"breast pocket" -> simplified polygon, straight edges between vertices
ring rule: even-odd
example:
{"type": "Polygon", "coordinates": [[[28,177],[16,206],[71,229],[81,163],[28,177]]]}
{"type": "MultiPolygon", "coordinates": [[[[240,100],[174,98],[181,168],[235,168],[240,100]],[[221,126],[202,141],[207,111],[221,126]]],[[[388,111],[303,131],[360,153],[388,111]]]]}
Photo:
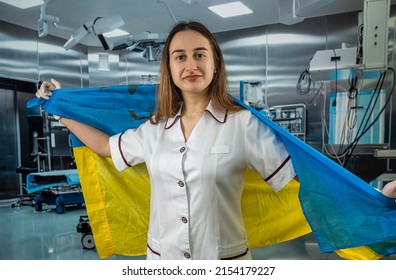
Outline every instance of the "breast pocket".
{"type": "Polygon", "coordinates": [[[213,155],[224,154],[228,154],[230,151],[230,149],[228,145],[224,145],[220,146],[213,146],[210,150],[210,154],[213,155]]]}

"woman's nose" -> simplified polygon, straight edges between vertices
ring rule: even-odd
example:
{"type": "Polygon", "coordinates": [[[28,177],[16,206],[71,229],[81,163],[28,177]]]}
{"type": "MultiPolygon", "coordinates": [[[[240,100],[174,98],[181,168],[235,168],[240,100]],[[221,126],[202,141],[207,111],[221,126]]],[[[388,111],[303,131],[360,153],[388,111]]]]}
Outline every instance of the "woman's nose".
{"type": "Polygon", "coordinates": [[[187,70],[192,71],[197,70],[197,65],[196,61],[192,58],[188,58],[186,62],[186,68],[187,70]]]}

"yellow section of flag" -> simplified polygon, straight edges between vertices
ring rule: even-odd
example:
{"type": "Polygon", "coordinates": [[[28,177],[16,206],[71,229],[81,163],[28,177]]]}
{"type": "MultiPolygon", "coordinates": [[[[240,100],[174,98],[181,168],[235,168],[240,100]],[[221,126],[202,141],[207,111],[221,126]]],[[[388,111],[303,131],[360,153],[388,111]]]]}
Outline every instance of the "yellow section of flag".
{"type": "MultiPolygon", "coordinates": [[[[100,157],[85,146],[74,148],[74,152],[87,210],[97,250],[100,257],[105,258],[115,254],[130,256],[144,255],[146,251],[147,237],[150,203],[150,185],[148,172],[144,164],[138,165],[121,172],[116,170],[110,158],[100,157]]],[[[241,204],[250,247],[259,247],[287,241],[309,233],[311,230],[301,210],[297,196],[299,188],[299,183],[293,179],[285,188],[276,193],[272,190],[257,173],[251,170],[247,170],[245,187],[241,204]]]]}

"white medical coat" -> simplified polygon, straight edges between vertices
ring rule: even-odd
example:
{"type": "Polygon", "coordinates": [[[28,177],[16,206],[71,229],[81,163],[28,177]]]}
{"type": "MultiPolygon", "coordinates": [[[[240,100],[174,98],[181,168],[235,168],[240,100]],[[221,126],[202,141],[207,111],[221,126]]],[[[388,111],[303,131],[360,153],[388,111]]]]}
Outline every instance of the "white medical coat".
{"type": "Polygon", "coordinates": [[[279,190],[296,175],[288,153],[283,143],[271,130],[246,110],[231,114],[226,112],[216,112],[210,103],[205,112],[194,128],[186,143],[180,124],[181,108],[176,116],[154,126],[148,121],[136,129],[131,129],[110,138],[111,156],[116,167],[119,171],[145,161],[150,176],[151,196],[147,259],[204,259],[243,258],[248,250],[246,231],[244,225],[240,206],[245,176],[245,168],[255,168],[275,191],[279,190]]]}

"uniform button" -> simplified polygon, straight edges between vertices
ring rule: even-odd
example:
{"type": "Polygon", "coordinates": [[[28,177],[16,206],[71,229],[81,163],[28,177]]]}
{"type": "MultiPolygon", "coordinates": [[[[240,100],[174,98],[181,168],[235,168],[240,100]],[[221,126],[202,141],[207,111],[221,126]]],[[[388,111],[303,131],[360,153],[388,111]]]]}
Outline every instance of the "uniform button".
{"type": "Polygon", "coordinates": [[[191,255],[190,254],[186,252],[185,254],[184,252],[184,257],[188,259],[192,258],[191,257],[191,255]]]}
{"type": "Polygon", "coordinates": [[[183,148],[180,148],[179,152],[180,150],[180,154],[181,153],[185,152],[186,148],[185,147],[181,147],[183,148]]]}
{"type": "Polygon", "coordinates": [[[178,184],[180,187],[184,187],[184,182],[183,181],[179,181],[178,184]]]}
{"type": "Polygon", "coordinates": [[[183,219],[181,219],[184,224],[185,222],[185,225],[188,221],[187,218],[183,217],[181,218],[183,219]]]}

